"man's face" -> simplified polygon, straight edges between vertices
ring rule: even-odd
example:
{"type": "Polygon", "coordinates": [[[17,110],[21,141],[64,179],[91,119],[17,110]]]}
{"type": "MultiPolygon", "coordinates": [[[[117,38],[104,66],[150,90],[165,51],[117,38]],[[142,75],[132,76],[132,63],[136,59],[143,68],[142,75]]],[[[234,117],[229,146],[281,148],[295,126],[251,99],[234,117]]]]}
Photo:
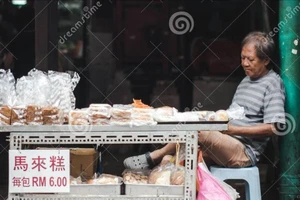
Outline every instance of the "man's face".
{"type": "Polygon", "coordinates": [[[257,57],[256,51],[255,47],[253,43],[247,43],[249,44],[245,44],[242,48],[241,57],[241,64],[242,66],[245,71],[246,75],[250,77],[251,78],[258,78],[263,76],[267,74],[268,72],[268,70],[266,66],[269,64],[269,59],[263,60],[257,57]]]}

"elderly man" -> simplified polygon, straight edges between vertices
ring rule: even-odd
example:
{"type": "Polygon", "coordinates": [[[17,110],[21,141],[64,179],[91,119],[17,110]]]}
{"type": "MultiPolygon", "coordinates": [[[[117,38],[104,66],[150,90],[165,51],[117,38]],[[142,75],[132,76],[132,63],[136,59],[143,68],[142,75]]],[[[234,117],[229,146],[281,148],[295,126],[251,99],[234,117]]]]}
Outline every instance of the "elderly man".
{"type": "MultiPolygon", "coordinates": [[[[256,165],[265,149],[267,143],[271,136],[280,124],[285,124],[285,113],[284,109],[285,97],[285,92],[283,83],[279,75],[274,72],[270,66],[270,61],[275,47],[273,39],[269,38],[267,34],[260,32],[251,32],[243,40],[241,46],[241,64],[245,72],[246,76],[239,85],[233,98],[232,105],[235,103],[245,108],[245,118],[241,120],[233,120],[229,122],[228,131],[223,132],[213,131],[203,131],[199,132],[199,140],[200,147],[203,151],[204,160],[209,159],[219,165],[229,167],[243,167],[256,165]]],[[[162,148],[142,155],[130,157],[124,160],[125,168],[138,169],[148,168],[160,162],[165,155],[171,155],[175,153],[175,144],[168,144],[162,148]]]]}

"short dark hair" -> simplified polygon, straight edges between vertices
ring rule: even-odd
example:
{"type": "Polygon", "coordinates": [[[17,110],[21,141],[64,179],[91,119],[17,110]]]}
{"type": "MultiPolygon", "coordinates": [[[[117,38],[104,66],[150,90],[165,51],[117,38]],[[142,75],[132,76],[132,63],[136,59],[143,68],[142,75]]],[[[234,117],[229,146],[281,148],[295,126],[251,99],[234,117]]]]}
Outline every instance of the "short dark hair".
{"type": "Polygon", "coordinates": [[[257,57],[262,60],[268,59],[272,59],[275,49],[275,44],[273,39],[267,34],[263,32],[261,32],[255,31],[257,32],[252,32],[247,35],[246,35],[241,44],[242,49],[244,45],[252,43],[255,46],[257,57]]]}

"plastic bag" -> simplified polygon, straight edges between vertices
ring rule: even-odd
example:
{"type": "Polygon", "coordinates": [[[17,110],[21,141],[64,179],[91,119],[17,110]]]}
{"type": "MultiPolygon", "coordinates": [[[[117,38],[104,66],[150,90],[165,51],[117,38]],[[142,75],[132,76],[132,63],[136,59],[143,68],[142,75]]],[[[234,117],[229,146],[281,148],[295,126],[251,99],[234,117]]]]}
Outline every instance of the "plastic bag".
{"type": "Polygon", "coordinates": [[[31,89],[30,87],[32,97],[26,101],[27,105],[35,105],[45,107],[45,106],[49,106],[49,97],[51,93],[51,86],[50,81],[48,77],[47,73],[44,72],[36,69],[32,69],[28,74],[29,77],[31,77],[31,79],[28,79],[32,81],[31,85],[32,87],[31,89]]]}
{"type": "Polygon", "coordinates": [[[105,184],[105,185],[110,184],[118,184],[122,183],[123,179],[120,177],[114,175],[108,174],[102,174],[98,176],[96,173],[93,178],[93,179],[88,180],[87,183],[88,184],[100,185],[105,184]]]}
{"type": "Polygon", "coordinates": [[[165,107],[156,108],[153,115],[154,120],[158,122],[163,122],[176,121],[176,120],[175,116],[178,111],[176,108],[172,107],[164,106],[165,107]]]}
{"type": "Polygon", "coordinates": [[[15,101],[16,101],[16,97],[15,80],[13,74],[9,71],[11,70],[6,71],[2,69],[0,69],[0,105],[9,106],[13,106],[15,101]]]}
{"type": "Polygon", "coordinates": [[[158,166],[153,169],[149,176],[148,182],[149,184],[166,185],[170,185],[171,183],[170,179],[171,177],[171,173],[175,166],[173,163],[169,163],[167,164],[162,166],[158,166]]]}
{"type": "Polygon", "coordinates": [[[70,185],[73,185],[82,184],[82,181],[80,176],[79,176],[76,178],[75,178],[71,176],[70,177],[70,185]]]}
{"type": "Polygon", "coordinates": [[[135,126],[152,125],[156,125],[157,123],[153,118],[154,109],[150,108],[134,108],[133,107],[131,116],[132,122],[132,124],[135,126]]]}
{"type": "Polygon", "coordinates": [[[173,185],[184,185],[185,181],[185,168],[182,166],[176,166],[171,172],[170,180],[170,184],[173,185]]]}
{"type": "Polygon", "coordinates": [[[73,91],[78,83],[80,79],[78,73],[74,72],[65,73],[52,71],[49,71],[48,76],[50,80],[51,87],[51,91],[49,99],[51,105],[55,107],[57,107],[61,109],[66,113],[67,113],[71,110],[75,109],[75,102],[76,100],[73,91]]]}
{"type": "Polygon", "coordinates": [[[150,170],[135,170],[125,169],[122,174],[123,176],[124,183],[129,184],[147,184],[149,175],[150,174],[150,170]]]}
{"type": "Polygon", "coordinates": [[[226,110],[228,114],[229,118],[229,120],[244,119],[245,117],[245,111],[244,107],[239,106],[237,103],[232,103],[234,104],[231,104],[230,108],[226,110]]]}
{"type": "Polygon", "coordinates": [[[197,200],[235,200],[240,197],[236,190],[229,185],[223,181],[221,181],[214,177],[210,172],[204,162],[202,156],[202,152],[199,153],[198,162],[197,173],[198,189],[198,193],[197,200]]]}
{"type": "Polygon", "coordinates": [[[198,165],[197,171],[198,175],[197,173],[200,182],[200,186],[199,184],[200,189],[198,193],[197,200],[231,200],[230,196],[227,193],[215,178],[200,166],[198,165]]]}

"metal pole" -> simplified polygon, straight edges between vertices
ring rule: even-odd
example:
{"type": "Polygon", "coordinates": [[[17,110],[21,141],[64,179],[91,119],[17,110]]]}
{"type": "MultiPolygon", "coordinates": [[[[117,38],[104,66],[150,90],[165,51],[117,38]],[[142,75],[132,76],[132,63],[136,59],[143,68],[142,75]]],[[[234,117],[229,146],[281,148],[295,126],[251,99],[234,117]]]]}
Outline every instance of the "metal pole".
{"type": "Polygon", "coordinates": [[[300,199],[300,132],[299,120],[300,106],[299,102],[300,96],[300,51],[298,43],[299,39],[300,29],[299,13],[300,9],[300,0],[291,0],[287,1],[280,1],[279,6],[279,25],[273,29],[273,33],[279,32],[279,42],[281,65],[282,70],[281,75],[283,79],[286,91],[286,101],[287,123],[288,127],[286,128],[287,134],[280,138],[280,192],[280,200],[300,199]]]}
{"type": "Polygon", "coordinates": [[[35,2],[35,44],[36,68],[44,71],[51,70],[58,71],[58,52],[56,48],[58,48],[58,7],[58,0],[47,1],[37,0],[35,2]]]}

